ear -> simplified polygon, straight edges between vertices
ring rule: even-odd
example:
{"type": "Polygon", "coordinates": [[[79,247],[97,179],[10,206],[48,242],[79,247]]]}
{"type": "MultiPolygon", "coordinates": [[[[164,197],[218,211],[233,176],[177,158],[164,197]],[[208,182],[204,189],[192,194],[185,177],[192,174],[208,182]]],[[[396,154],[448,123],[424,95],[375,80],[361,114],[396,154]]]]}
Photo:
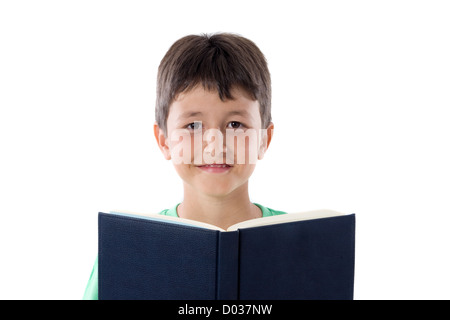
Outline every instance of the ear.
{"type": "Polygon", "coordinates": [[[154,133],[158,146],[162,152],[166,160],[171,160],[170,148],[168,144],[168,140],[165,136],[164,132],[163,131],[158,125],[156,121],[155,120],[154,127],[154,133]]]}
{"type": "Polygon", "coordinates": [[[271,121],[267,129],[261,129],[260,139],[260,143],[258,151],[258,160],[262,160],[264,156],[264,155],[268,148],[270,144],[273,134],[274,125],[271,121]]]}

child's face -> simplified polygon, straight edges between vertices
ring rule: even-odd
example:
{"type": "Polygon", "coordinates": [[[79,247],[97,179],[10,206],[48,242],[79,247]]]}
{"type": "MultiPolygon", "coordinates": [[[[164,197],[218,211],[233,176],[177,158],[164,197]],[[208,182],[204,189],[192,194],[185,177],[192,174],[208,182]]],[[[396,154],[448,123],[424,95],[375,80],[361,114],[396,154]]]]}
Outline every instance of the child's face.
{"type": "Polygon", "coordinates": [[[221,101],[217,92],[207,91],[201,85],[188,92],[180,94],[170,107],[167,123],[167,138],[155,123],[155,137],[167,160],[172,159],[176,170],[184,182],[196,190],[203,193],[218,196],[228,194],[245,184],[255,169],[257,159],[261,159],[270,142],[273,128],[273,123],[265,130],[261,130],[261,120],[258,101],[254,101],[245,91],[234,88],[231,93],[235,100],[221,101]],[[224,169],[200,167],[209,164],[227,164],[230,166],[224,169]],[[230,134],[236,137],[229,140],[230,134]],[[194,115],[187,115],[191,113],[197,113],[194,115]]]}

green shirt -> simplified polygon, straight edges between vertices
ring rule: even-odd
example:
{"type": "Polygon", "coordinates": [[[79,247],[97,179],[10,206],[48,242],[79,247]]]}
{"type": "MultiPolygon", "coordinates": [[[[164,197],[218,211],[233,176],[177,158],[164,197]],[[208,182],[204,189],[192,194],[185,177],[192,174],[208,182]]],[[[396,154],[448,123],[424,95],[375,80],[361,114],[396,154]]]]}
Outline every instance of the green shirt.
{"type": "MultiPolygon", "coordinates": [[[[98,256],[97,256],[86,288],[84,293],[83,300],[98,300],[98,256]]],[[[286,214],[286,212],[281,211],[277,211],[263,206],[257,203],[253,203],[261,209],[262,213],[262,217],[274,216],[275,215],[286,214]]],[[[159,214],[169,216],[178,217],[177,211],[177,207],[181,204],[179,203],[171,209],[162,210],[159,214]]]]}

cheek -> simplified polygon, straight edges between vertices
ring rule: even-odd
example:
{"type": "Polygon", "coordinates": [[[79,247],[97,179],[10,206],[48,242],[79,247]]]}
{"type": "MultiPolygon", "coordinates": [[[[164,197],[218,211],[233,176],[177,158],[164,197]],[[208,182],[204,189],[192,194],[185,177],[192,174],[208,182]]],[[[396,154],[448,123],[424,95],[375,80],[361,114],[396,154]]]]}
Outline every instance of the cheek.
{"type": "Polygon", "coordinates": [[[256,165],[254,164],[245,164],[247,165],[242,165],[242,171],[241,169],[242,175],[242,177],[246,180],[251,176],[256,167],[256,165]]]}
{"type": "Polygon", "coordinates": [[[240,165],[244,165],[253,166],[257,163],[258,147],[258,138],[255,134],[248,130],[243,134],[239,134],[231,140],[227,140],[227,148],[231,153],[230,157],[234,159],[234,163],[240,165]]]}
{"type": "Polygon", "coordinates": [[[186,175],[186,171],[185,166],[187,165],[179,164],[174,164],[174,167],[178,175],[179,175],[183,180],[186,175]]]}

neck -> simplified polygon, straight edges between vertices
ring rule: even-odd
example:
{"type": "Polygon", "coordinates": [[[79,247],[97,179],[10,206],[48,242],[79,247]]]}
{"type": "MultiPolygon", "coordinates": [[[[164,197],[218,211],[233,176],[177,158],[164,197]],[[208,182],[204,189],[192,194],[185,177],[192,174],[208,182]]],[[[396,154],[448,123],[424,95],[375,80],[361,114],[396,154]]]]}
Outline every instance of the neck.
{"type": "Polygon", "coordinates": [[[245,184],[234,190],[230,194],[218,196],[195,192],[189,185],[184,184],[184,198],[182,203],[178,206],[177,211],[179,217],[194,220],[211,224],[219,227],[225,229],[234,224],[247,220],[261,217],[262,213],[260,209],[250,201],[248,194],[248,180],[245,184]]]}

